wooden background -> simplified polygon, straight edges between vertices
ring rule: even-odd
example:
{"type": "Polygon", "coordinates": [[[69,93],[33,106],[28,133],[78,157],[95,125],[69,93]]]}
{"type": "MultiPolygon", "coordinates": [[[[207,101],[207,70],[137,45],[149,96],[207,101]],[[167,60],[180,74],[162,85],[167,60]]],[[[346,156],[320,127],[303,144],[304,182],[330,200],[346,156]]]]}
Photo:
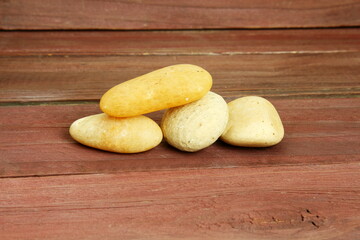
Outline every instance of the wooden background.
{"type": "Polygon", "coordinates": [[[79,1],[65,0],[2,0],[0,4],[0,28],[13,30],[28,29],[113,29],[207,29],[240,28],[292,28],[360,26],[360,2],[356,0],[274,0],[209,0],[203,1],[181,0],[108,0],[104,1],[96,0],[83,0],[79,1]]]}
{"type": "MultiPolygon", "coordinates": [[[[263,0],[241,1],[85,1],[4,0],[0,3],[0,239],[302,239],[360,239],[360,1],[267,1],[263,0]],[[265,96],[278,110],[285,126],[285,138],[279,145],[265,149],[233,147],[219,141],[208,148],[196,153],[187,153],[176,150],[164,142],[149,152],[137,154],[115,154],[85,147],[73,141],[68,132],[69,125],[76,119],[100,112],[98,102],[103,93],[114,85],[158,68],[177,63],[190,63],[202,66],[212,74],[214,83],[212,91],[219,93],[228,101],[247,95],[265,96]]],[[[160,121],[163,111],[148,114],[156,121],[160,121]]]]}

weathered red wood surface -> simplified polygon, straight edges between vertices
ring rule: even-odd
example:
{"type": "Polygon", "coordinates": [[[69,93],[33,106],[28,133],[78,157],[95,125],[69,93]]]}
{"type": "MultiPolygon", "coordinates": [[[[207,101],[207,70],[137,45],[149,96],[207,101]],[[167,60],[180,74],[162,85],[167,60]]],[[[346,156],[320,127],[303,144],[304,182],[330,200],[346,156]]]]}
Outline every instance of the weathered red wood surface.
{"type": "Polygon", "coordinates": [[[348,52],[359,51],[360,47],[360,28],[345,28],[341,29],[309,29],[265,30],[206,30],[178,31],[34,31],[0,31],[0,56],[19,56],[42,55],[71,56],[76,55],[105,56],[140,56],[187,55],[220,55],[253,54],[277,54],[293,52],[298,53],[348,52]]]}
{"type": "MultiPolygon", "coordinates": [[[[0,239],[235,239],[360,239],[360,94],[360,31],[355,29],[219,31],[191,31],[77,32],[0,32],[0,239]],[[138,154],[114,154],[86,147],[73,141],[68,132],[69,125],[78,118],[100,112],[97,101],[110,86],[163,66],[184,62],[200,65],[210,71],[214,78],[213,91],[220,93],[228,101],[241,96],[253,94],[267,97],[277,108],[285,126],[285,139],[278,145],[266,149],[233,147],[219,141],[208,148],[196,153],[179,152],[164,142],[153,150],[138,154]]],[[[159,122],[163,112],[159,111],[148,115],[159,122]]],[[[18,1],[0,2],[10,7],[18,1]]],[[[358,4],[353,2],[344,2],[355,9],[358,4]]],[[[320,11],[324,3],[315,1],[320,11]]],[[[23,4],[37,4],[41,1],[29,1],[23,4]]],[[[327,1],[331,10],[333,1],[327,1]]],[[[105,4],[116,4],[108,0],[105,4]]]]}
{"type": "Polygon", "coordinates": [[[355,180],[360,178],[360,167],[358,163],[336,164],[297,166],[242,167],[227,169],[188,170],[87,175],[83,176],[58,176],[35,178],[16,178],[0,179],[0,234],[3,240],[12,239],[197,239],[319,239],[345,240],[360,238],[360,181],[355,180]]]}
{"type": "Polygon", "coordinates": [[[24,102],[82,100],[98,100],[105,91],[116,84],[148,72],[171,64],[184,63],[198,64],[208,70],[214,77],[214,90],[226,97],[237,96],[241,94],[252,94],[270,97],[343,96],[360,94],[360,86],[358,77],[360,73],[360,29],[345,29],[337,31],[332,29],[323,30],[239,31],[143,32],[2,32],[0,40],[0,102],[24,102]]]}
{"type": "Polygon", "coordinates": [[[60,100],[98,100],[107,89],[122,82],[170,64],[189,63],[200,65],[212,73],[214,80],[213,90],[226,97],[242,95],[260,95],[269,97],[339,96],[355,95],[360,93],[359,79],[357,77],[360,73],[360,52],[355,53],[295,54],[268,54],[221,56],[182,56],[110,57],[4,57],[0,59],[0,75],[2,80],[0,84],[0,102],[34,101],[32,102],[60,100]]]}
{"type": "MultiPolygon", "coordinates": [[[[284,123],[286,132],[285,138],[281,144],[270,148],[260,149],[232,147],[218,141],[215,145],[196,153],[184,153],[176,150],[165,143],[150,151],[139,154],[118,154],[101,151],[85,147],[72,140],[68,132],[69,125],[74,121],[79,118],[100,112],[98,105],[92,104],[49,106],[26,106],[4,107],[0,108],[0,128],[2,136],[0,140],[2,163],[0,167],[0,177],[46,175],[97,173],[131,171],[149,171],[165,169],[169,170],[204,168],[227,168],[243,166],[251,166],[255,167],[269,166],[321,164],[356,162],[360,161],[360,98],[349,99],[271,100],[278,109],[284,123]]],[[[159,123],[163,112],[148,115],[159,123]]]]}
{"type": "Polygon", "coordinates": [[[325,27],[360,26],[360,2],[356,0],[349,0],[339,1],[335,0],[319,1],[308,0],[284,1],[251,0],[195,1],[186,0],[180,1],[171,0],[143,1],[99,1],[89,0],[75,1],[69,0],[57,1],[35,0],[30,1],[24,0],[14,0],[10,1],[0,1],[0,29],[193,29],[216,28],[277,28],[300,27],[325,27]]]}

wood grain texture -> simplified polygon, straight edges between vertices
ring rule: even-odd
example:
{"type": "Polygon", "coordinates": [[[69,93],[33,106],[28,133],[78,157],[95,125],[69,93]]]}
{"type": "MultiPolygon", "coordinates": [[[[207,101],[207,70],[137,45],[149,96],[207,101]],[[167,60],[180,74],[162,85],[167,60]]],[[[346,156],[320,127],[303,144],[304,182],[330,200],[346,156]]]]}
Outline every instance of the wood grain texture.
{"type": "Polygon", "coordinates": [[[343,29],[339,30],[325,29],[323,30],[219,31],[127,32],[2,32],[0,40],[0,102],[28,102],[82,100],[98,100],[105,91],[114,85],[170,64],[189,63],[200,65],[210,72],[214,79],[214,90],[227,97],[243,94],[251,94],[275,97],[338,96],[358,95],[360,87],[357,77],[360,73],[360,29],[343,29]]]}
{"type": "MultiPolygon", "coordinates": [[[[0,153],[2,157],[0,167],[0,177],[28,176],[41,175],[58,175],[136,171],[148,171],[211,168],[231,168],[245,166],[257,167],[262,166],[271,166],[349,163],[360,162],[360,111],[360,98],[350,98],[348,99],[293,99],[271,100],[277,108],[284,123],[285,131],[285,138],[280,144],[270,148],[243,148],[230,146],[219,141],[210,147],[196,153],[187,153],[176,150],[165,143],[148,152],[137,154],[116,154],[89,148],[79,144],[72,140],[68,132],[70,124],[77,119],[82,117],[100,112],[97,104],[0,107],[0,120],[1,124],[0,153]]],[[[159,123],[163,112],[156,112],[148,115],[159,123]]]]}
{"type": "Polygon", "coordinates": [[[356,0],[335,1],[337,0],[319,1],[306,0],[302,1],[274,1],[258,0],[194,1],[187,0],[179,1],[172,0],[142,1],[97,1],[93,0],[73,1],[69,0],[61,1],[55,1],[35,0],[31,1],[21,0],[14,0],[10,1],[0,1],[0,29],[198,29],[221,28],[275,28],[304,27],[325,27],[360,26],[360,2],[356,0]]]}
{"type": "MultiPolygon", "coordinates": [[[[205,31],[76,31],[0,32],[0,239],[213,239],[236,240],[292,239],[339,240],[360,239],[360,101],[359,95],[360,89],[360,29],[349,29],[205,31]],[[103,93],[113,85],[161,67],[183,62],[201,65],[211,72],[214,78],[213,91],[221,94],[228,101],[241,96],[253,94],[267,97],[279,111],[285,127],[285,138],[280,144],[269,148],[243,148],[230,146],[220,141],[197,153],[180,152],[163,142],[151,151],[138,154],[116,154],[90,148],[75,142],[68,133],[69,126],[75,119],[100,112],[97,102],[103,93]]],[[[111,12],[121,5],[139,6],[138,1],[73,1],[61,12],[67,1],[53,3],[37,1],[0,1],[0,24],[13,22],[13,16],[30,25],[42,18],[41,24],[57,28],[49,15],[61,21],[82,3],[85,10],[74,17],[88,16],[90,4],[108,6],[108,17],[117,20],[111,12]],[[23,15],[16,11],[27,8],[23,15]],[[54,9],[56,14],[42,10],[54,9]],[[4,9],[10,14],[3,18],[4,9]]],[[[288,21],[298,20],[292,9],[297,8],[302,17],[317,14],[313,19],[314,24],[325,14],[329,24],[336,18],[338,23],[346,19],[358,20],[358,2],[346,1],[334,5],[335,1],[302,1],[301,8],[296,1],[278,1],[277,19],[282,21],[284,4],[288,4],[287,13],[295,16],[288,21]],[[347,10],[347,19],[338,9],[347,10]]],[[[204,3],[187,2],[177,3],[167,1],[174,13],[188,4],[191,10],[196,3],[199,19],[204,3]]],[[[262,3],[263,8],[250,9],[246,11],[272,11],[275,1],[252,1],[251,6],[262,3]]],[[[213,13],[225,4],[236,4],[230,1],[207,1],[215,7],[207,10],[213,13]]],[[[100,7],[93,20],[101,24],[107,21],[100,7]]],[[[162,1],[142,3],[147,8],[164,8],[162,1]]],[[[221,9],[231,17],[230,12],[238,13],[239,9],[233,5],[228,9],[221,9]]],[[[163,112],[148,114],[159,123],[163,112]]],[[[68,18],[69,26],[74,26],[74,18],[68,18]]],[[[127,25],[129,15],[121,15],[127,25]]],[[[134,26],[142,23],[134,17],[134,26]]]]}
{"type": "Polygon", "coordinates": [[[360,73],[360,51],[355,53],[275,54],[196,56],[130,56],[80,57],[6,57],[0,58],[0,102],[30,102],[73,100],[98,100],[109,88],[125,81],[165,66],[182,63],[189,63],[201,66],[212,74],[214,84],[212,89],[225,97],[231,97],[243,95],[261,95],[269,97],[287,98],[323,96],[344,96],[359,95],[360,87],[358,77],[360,73]]]}
{"type": "Polygon", "coordinates": [[[0,221],[1,225],[0,234],[3,240],[12,239],[196,239],[316,239],[339,240],[358,239],[360,232],[360,181],[353,181],[360,178],[360,167],[358,163],[338,164],[274,167],[244,167],[231,169],[183,170],[174,171],[144,172],[98,175],[0,179],[0,221]]]}
{"type": "Polygon", "coordinates": [[[317,53],[340,52],[351,52],[360,50],[360,28],[348,29],[311,29],[267,30],[237,30],[175,31],[37,31],[28,31],[0,32],[0,56],[22,56],[41,55],[74,56],[83,55],[98,56],[114,56],[191,55],[225,55],[248,54],[270,54],[293,53],[317,53]]]}

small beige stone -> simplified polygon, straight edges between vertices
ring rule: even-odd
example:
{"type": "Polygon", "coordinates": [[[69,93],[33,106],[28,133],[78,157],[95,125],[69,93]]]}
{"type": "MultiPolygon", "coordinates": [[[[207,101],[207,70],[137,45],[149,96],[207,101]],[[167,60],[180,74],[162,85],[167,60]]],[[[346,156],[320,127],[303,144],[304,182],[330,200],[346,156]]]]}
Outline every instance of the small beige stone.
{"type": "Polygon", "coordinates": [[[209,92],[199,100],[185,105],[168,109],[165,113],[162,119],[161,128],[162,128],[165,140],[171,145],[183,151],[193,152],[198,151],[207,147],[214,143],[219,138],[226,126],[228,119],[228,109],[225,100],[219,95],[213,92],[209,92]]]}
{"type": "Polygon", "coordinates": [[[228,103],[229,113],[229,120],[226,128],[220,139],[232,145],[247,147],[268,147],[279,143],[284,138],[284,130],[282,122],[278,113],[274,106],[267,100],[261,97],[255,96],[249,96],[240,98],[228,103]]]}
{"type": "Polygon", "coordinates": [[[70,127],[70,135],[77,141],[85,145],[95,148],[108,151],[122,153],[134,153],[143,152],[151,149],[158,145],[162,140],[163,137],[162,132],[158,124],[148,117],[140,115],[140,116],[125,118],[118,118],[109,116],[104,113],[89,116],[76,120],[70,127]]]}

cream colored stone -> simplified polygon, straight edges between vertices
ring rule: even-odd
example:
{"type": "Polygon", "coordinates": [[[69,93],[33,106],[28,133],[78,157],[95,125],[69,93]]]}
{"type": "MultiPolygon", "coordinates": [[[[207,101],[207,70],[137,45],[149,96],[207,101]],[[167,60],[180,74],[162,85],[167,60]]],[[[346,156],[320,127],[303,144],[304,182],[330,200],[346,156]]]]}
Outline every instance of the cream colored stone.
{"type": "Polygon", "coordinates": [[[139,116],[128,118],[117,118],[109,116],[106,114],[103,113],[89,116],[76,120],[70,127],[70,135],[77,141],[85,145],[103,150],[121,153],[134,153],[146,151],[155,147],[162,141],[162,132],[158,124],[151,119],[145,116],[139,116]]]}
{"type": "Polygon", "coordinates": [[[182,106],[169,109],[166,111],[162,119],[161,126],[166,141],[171,145],[183,151],[194,152],[205,148],[211,145],[220,137],[226,126],[228,119],[228,109],[225,100],[219,95],[209,91],[203,98],[194,102],[182,106]]]}
{"type": "Polygon", "coordinates": [[[283,139],[284,133],[284,129],[279,115],[274,106],[267,100],[261,97],[255,96],[249,96],[240,98],[228,103],[229,111],[229,120],[226,128],[220,139],[231,145],[249,147],[266,147],[274,145],[278,143],[283,139]]]}

